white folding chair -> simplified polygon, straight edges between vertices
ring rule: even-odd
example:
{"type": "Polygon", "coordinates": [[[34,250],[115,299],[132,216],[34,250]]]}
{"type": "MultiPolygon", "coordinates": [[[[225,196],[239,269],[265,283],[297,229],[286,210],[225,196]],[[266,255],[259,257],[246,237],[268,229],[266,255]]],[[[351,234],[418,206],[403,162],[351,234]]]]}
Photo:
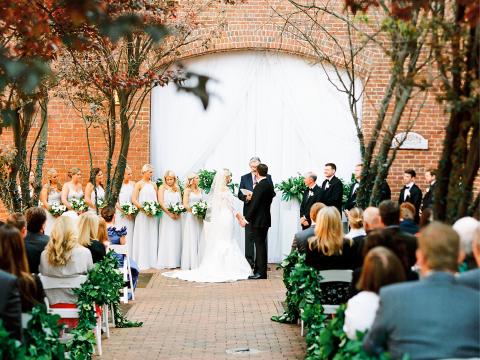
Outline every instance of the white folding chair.
{"type": "MultiPolygon", "coordinates": [[[[68,289],[79,288],[87,279],[87,275],[78,275],[71,277],[66,277],[60,278],[47,276],[40,274],[39,275],[44,290],[63,289],[68,289]]],[[[46,298],[46,302],[49,313],[58,315],[64,319],[75,319],[79,317],[79,312],[78,308],[51,308],[48,302],[48,298],[46,298]]],[[[100,357],[102,355],[101,332],[101,321],[96,315],[97,321],[95,329],[97,353],[100,357]]],[[[95,303],[93,308],[95,312],[95,303]]]]}
{"type": "Polygon", "coordinates": [[[128,303],[129,293],[131,294],[131,299],[135,301],[135,299],[132,274],[131,267],[128,250],[128,245],[114,245],[110,244],[109,249],[113,250],[117,254],[124,256],[123,266],[119,269],[123,275],[124,284],[128,280],[130,287],[124,286],[120,300],[124,303],[128,303]]]}

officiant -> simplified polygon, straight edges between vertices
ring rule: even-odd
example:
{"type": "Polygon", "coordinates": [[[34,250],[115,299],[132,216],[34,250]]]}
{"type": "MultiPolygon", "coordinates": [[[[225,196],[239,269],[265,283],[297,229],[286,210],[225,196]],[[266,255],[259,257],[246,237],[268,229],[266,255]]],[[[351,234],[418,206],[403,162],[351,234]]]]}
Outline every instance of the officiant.
{"type": "Polygon", "coordinates": [[[316,184],[317,176],[314,172],[309,172],[304,175],[304,182],[307,187],[303,195],[302,202],[300,208],[300,223],[303,230],[307,229],[311,226],[310,209],[313,204],[317,202],[321,202],[322,194],[322,189],[316,184]]]}
{"type": "MultiPolygon", "coordinates": [[[[244,203],[243,210],[243,215],[245,216],[248,210],[249,205],[251,200],[253,190],[257,183],[257,167],[261,162],[260,157],[252,157],[249,162],[250,172],[242,176],[239,187],[238,198],[244,203]]],[[[254,264],[255,254],[254,243],[252,236],[251,227],[248,223],[245,228],[245,256],[253,270],[254,264]]],[[[266,180],[273,184],[272,180],[271,175],[267,174],[267,178],[266,180]]]]}

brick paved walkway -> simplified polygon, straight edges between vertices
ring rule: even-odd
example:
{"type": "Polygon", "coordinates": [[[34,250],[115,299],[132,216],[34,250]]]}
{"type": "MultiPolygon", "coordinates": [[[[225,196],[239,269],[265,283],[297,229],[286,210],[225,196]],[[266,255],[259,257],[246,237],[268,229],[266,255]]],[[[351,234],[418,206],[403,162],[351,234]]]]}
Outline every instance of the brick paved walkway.
{"type": "Polygon", "coordinates": [[[113,329],[110,338],[103,341],[104,351],[103,359],[209,359],[302,359],[305,352],[305,339],[299,336],[299,326],[279,324],[270,321],[270,316],[281,312],[285,289],[283,285],[280,271],[270,271],[268,280],[244,281],[222,284],[201,284],[166,278],[156,272],[146,288],[137,289],[134,305],[128,313],[128,318],[132,320],[144,321],[143,327],[128,329],[113,329]],[[227,349],[246,348],[260,350],[258,354],[240,355],[227,354],[227,349]]]}

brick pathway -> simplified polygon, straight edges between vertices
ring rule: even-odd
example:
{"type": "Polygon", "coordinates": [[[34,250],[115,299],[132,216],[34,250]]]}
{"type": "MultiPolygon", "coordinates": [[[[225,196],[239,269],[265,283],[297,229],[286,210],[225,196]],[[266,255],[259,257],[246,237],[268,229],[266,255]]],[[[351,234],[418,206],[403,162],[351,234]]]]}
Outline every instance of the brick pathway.
{"type": "Polygon", "coordinates": [[[128,318],[132,320],[144,321],[143,327],[127,329],[112,329],[110,338],[103,341],[104,351],[103,359],[209,359],[302,359],[305,352],[305,339],[300,336],[299,326],[279,324],[270,321],[270,316],[281,312],[285,289],[282,282],[281,273],[276,270],[269,272],[269,280],[244,281],[222,284],[201,284],[166,278],[156,273],[146,288],[137,289],[134,305],[128,313],[128,318]],[[227,350],[236,348],[247,348],[259,350],[257,354],[228,355],[227,350]]]}

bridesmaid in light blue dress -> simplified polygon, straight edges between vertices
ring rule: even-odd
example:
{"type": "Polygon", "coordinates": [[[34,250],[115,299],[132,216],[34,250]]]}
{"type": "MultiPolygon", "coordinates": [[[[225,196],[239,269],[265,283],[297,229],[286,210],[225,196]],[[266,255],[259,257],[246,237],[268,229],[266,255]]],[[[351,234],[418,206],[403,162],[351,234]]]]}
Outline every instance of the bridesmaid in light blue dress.
{"type": "Polygon", "coordinates": [[[155,183],[150,180],[153,174],[153,167],[149,164],[142,166],[142,179],[135,184],[134,190],[132,196],[132,203],[137,206],[140,210],[135,219],[135,224],[133,238],[133,247],[131,255],[136,262],[140,270],[152,268],[156,266],[157,260],[158,234],[158,219],[145,213],[142,209],[144,201],[153,201],[157,202],[157,188],[155,183]]]}
{"type": "Polygon", "coordinates": [[[188,212],[184,215],[185,221],[184,220],[182,239],[183,237],[181,263],[181,269],[188,270],[197,268],[200,262],[199,255],[199,248],[202,236],[203,220],[192,214],[192,206],[203,198],[202,193],[198,186],[199,180],[199,175],[192,173],[187,176],[187,186],[183,198],[183,203],[188,212]]]}
{"type": "Polygon", "coordinates": [[[47,175],[48,181],[42,188],[40,195],[40,200],[41,206],[45,209],[46,213],[46,222],[44,232],[45,235],[50,235],[51,229],[56,219],[57,218],[50,213],[51,206],[55,203],[59,205],[61,204],[61,191],[62,191],[60,182],[58,180],[58,174],[56,170],[52,168],[47,170],[47,175]]]}
{"type": "Polygon", "coordinates": [[[90,176],[90,180],[87,184],[85,190],[85,201],[89,207],[88,211],[93,213],[97,213],[97,203],[96,199],[103,202],[105,197],[105,193],[103,185],[103,171],[99,168],[92,168],[90,176]]]}
{"type": "Polygon", "coordinates": [[[176,176],[174,172],[169,170],[164,174],[164,184],[158,189],[158,201],[164,213],[160,221],[159,234],[158,258],[156,267],[160,269],[168,268],[170,269],[180,267],[182,247],[182,228],[181,215],[175,214],[168,211],[168,206],[178,203],[182,203],[181,193],[178,185],[176,176]]]}
{"type": "Polygon", "coordinates": [[[131,180],[132,176],[132,172],[131,168],[127,166],[125,170],[124,179],[120,191],[117,206],[116,205],[115,226],[118,228],[126,227],[127,232],[126,236],[129,253],[132,254],[133,252],[133,238],[135,218],[133,215],[124,215],[121,210],[121,206],[126,203],[132,203],[132,196],[135,186],[135,182],[131,180]]]}

